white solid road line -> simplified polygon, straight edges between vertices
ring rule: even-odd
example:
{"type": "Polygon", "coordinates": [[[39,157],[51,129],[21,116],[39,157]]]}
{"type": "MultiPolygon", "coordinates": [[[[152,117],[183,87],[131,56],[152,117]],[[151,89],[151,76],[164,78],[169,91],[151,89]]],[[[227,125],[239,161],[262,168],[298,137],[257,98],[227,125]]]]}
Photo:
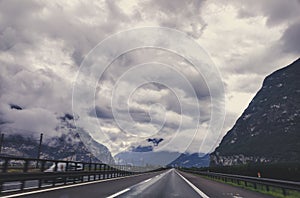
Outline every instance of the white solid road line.
{"type": "Polygon", "coordinates": [[[130,190],[130,188],[127,188],[114,194],[109,196],[109,197],[106,198],[113,198],[118,196],[130,190]]]}
{"type": "MultiPolygon", "coordinates": [[[[11,198],[26,195],[34,194],[44,192],[52,191],[62,189],[74,187],[86,185],[98,183],[109,181],[116,180],[124,178],[136,177],[137,176],[144,175],[142,174],[136,174],[138,175],[133,175],[121,177],[107,179],[103,180],[99,180],[88,182],[81,183],[68,185],[66,186],[62,186],[56,187],[45,189],[33,191],[22,193],[15,194],[11,195],[4,196],[1,198],[11,198]]],[[[10,191],[6,191],[4,192],[8,192],[10,191]]]]}
{"type": "Polygon", "coordinates": [[[148,179],[142,182],[144,183],[148,182],[153,178],[149,178],[151,179],[148,179]]]}
{"type": "Polygon", "coordinates": [[[208,196],[199,189],[184,177],[179,173],[175,170],[176,173],[186,182],[198,193],[201,197],[205,198],[209,198],[209,196],[208,196]]]}

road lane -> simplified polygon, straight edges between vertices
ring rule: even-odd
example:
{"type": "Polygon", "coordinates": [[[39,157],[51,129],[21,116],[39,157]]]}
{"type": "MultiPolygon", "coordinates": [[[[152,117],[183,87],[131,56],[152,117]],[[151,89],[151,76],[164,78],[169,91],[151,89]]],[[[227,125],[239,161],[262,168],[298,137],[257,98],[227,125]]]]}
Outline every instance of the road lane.
{"type": "Polygon", "coordinates": [[[269,196],[236,187],[230,185],[209,180],[193,174],[172,169],[170,170],[153,173],[149,173],[141,175],[118,179],[113,179],[105,181],[96,181],[89,184],[84,184],[84,183],[73,185],[73,187],[60,186],[61,189],[56,189],[45,192],[41,192],[34,194],[22,196],[20,197],[37,198],[52,197],[63,198],[90,197],[88,198],[98,197],[108,197],[110,198],[117,197],[121,198],[126,197],[158,197],[162,198],[167,197],[201,197],[206,198],[210,197],[217,198],[227,197],[236,198],[245,198],[249,197],[254,198],[269,198],[272,196],[269,196]]]}
{"type": "Polygon", "coordinates": [[[199,193],[198,194],[199,189],[195,189],[179,175],[178,174],[175,169],[172,169],[167,172],[163,174],[158,176],[142,182],[136,185],[131,187],[126,191],[118,196],[111,196],[114,197],[126,198],[137,197],[149,198],[152,197],[158,197],[162,198],[167,197],[182,197],[197,198],[201,197],[199,193]]]}
{"type": "Polygon", "coordinates": [[[160,174],[167,171],[159,171],[157,172],[149,173],[121,178],[116,178],[105,180],[100,180],[87,183],[81,183],[68,186],[63,186],[47,189],[43,189],[39,191],[29,192],[34,194],[27,194],[23,195],[19,194],[14,196],[8,196],[11,197],[34,198],[47,198],[51,197],[60,198],[80,198],[84,197],[93,198],[106,197],[116,192],[118,192],[129,187],[160,174]]]}

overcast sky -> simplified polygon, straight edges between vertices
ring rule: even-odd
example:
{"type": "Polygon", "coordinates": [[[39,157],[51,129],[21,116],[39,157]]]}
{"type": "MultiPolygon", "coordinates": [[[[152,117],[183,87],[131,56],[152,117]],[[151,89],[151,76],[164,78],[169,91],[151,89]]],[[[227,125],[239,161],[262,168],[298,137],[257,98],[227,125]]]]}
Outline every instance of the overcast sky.
{"type": "MultiPolygon", "coordinates": [[[[259,89],[265,76],[280,68],[289,64],[300,56],[300,0],[283,1],[279,0],[247,1],[231,0],[189,1],[178,0],[118,1],[30,1],[0,0],[0,122],[2,126],[31,131],[38,133],[42,131],[49,136],[60,134],[55,129],[58,123],[57,117],[65,113],[78,114],[77,124],[89,131],[95,139],[109,148],[113,154],[140,145],[144,146],[149,145],[145,138],[152,137],[161,137],[165,139],[157,149],[185,152],[208,152],[215,148],[225,133],[230,129],[259,89]],[[148,26],[169,28],[184,33],[187,38],[191,38],[204,50],[198,55],[202,66],[208,61],[212,66],[206,71],[207,67],[200,67],[200,73],[183,55],[160,49],[140,49],[129,51],[118,57],[113,57],[112,53],[141,41],[150,42],[152,38],[139,35],[136,39],[131,35],[122,34],[123,42],[111,42],[108,50],[102,53],[95,45],[119,32],[148,26]],[[108,54],[115,60],[106,68],[102,76],[93,70],[91,61],[97,64],[107,58],[108,54]],[[223,109],[226,114],[224,124],[221,119],[216,121],[224,127],[219,130],[209,128],[218,126],[212,119],[214,112],[222,117],[223,109]],[[75,109],[72,109],[72,92],[75,79],[76,88],[75,109]],[[20,111],[10,108],[10,104],[20,105],[24,109],[20,111]],[[95,96],[90,101],[86,94],[90,89],[95,96]],[[209,71],[218,71],[221,76],[210,76],[209,71]],[[86,67],[80,70],[79,79],[77,77],[80,65],[86,67]],[[88,82],[93,82],[93,88],[89,86],[88,82]]],[[[153,42],[163,45],[165,40],[153,36],[153,42]]],[[[175,37],[169,36],[170,41],[176,41],[175,37]]]]}

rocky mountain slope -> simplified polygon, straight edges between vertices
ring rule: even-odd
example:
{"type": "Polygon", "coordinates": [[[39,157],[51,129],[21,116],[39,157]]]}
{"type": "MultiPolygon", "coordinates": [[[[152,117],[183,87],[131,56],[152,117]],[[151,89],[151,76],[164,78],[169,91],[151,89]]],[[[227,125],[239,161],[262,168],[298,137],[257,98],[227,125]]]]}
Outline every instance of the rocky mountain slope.
{"type": "Polygon", "coordinates": [[[300,58],[288,66],[276,71],[265,78],[263,85],[244,112],[236,122],[232,129],[225,135],[220,144],[210,156],[210,166],[237,165],[251,163],[279,163],[292,162],[300,163],[300,75],[300,58]]]}
{"type": "MultiPolygon", "coordinates": [[[[110,164],[114,163],[114,159],[112,158],[111,154],[107,148],[103,145],[93,140],[91,136],[86,132],[83,129],[77,128],[72,124],[73,117],[69,114],[65,114],[64,116],[58,117],[59,124],[55,130],[61,131],[61,135],[43,139],[40,158],[45,159],[56,159],[73,160],[87,162],[91,161],[94,162],[101,162],[110,164]]],[[[39,140],[36,135],[28,134],[29,133],[20,129],[16,129],[6,128],[0,125],[1,131],[5,134],[1,154],[6,155],[36,158],[37,156],[39,140]]]]}

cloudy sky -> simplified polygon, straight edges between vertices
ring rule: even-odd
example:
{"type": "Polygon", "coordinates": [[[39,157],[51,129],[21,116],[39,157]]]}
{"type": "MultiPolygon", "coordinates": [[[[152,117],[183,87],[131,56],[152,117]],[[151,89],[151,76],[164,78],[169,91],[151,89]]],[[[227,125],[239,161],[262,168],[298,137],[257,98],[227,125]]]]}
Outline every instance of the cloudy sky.
{"type": "Polygon", "coordinates": [[[57,117],[67,113],[74,113],[78,118],[76,124],[89,132],[95,139],[109,148],[113,154],[141,145],[148,146],[147,138],[165,138],[160,146],[154,149],[177,151],[208,152],[215,148],[225,133],[230,129],[259,89],[265,76],[297,59],[300,53],[300,14],[300,0],[265,0],[261,1],[231,0],[184,1],[180,0],[116,1],[47,1],[30,1],[0,0],[0,123],[2,127],[27,130],[33,133],[45,132],[47,136],[60,135],[55,129],[58,124],[57,117]],[[18,105],[24,109],[20,111],[10,108],[11,104],[18,105]],[[162,28],[160,32],[146,27],[162,28]],[[142,44],[156,47],[142,48],[142,44]],[[196,66],[190,61],[198,59],[196,66]],[[195,42],[199,47],[193,48],[195,42]],[[178,51],[172,50],[178,47],[178,51]]]}

